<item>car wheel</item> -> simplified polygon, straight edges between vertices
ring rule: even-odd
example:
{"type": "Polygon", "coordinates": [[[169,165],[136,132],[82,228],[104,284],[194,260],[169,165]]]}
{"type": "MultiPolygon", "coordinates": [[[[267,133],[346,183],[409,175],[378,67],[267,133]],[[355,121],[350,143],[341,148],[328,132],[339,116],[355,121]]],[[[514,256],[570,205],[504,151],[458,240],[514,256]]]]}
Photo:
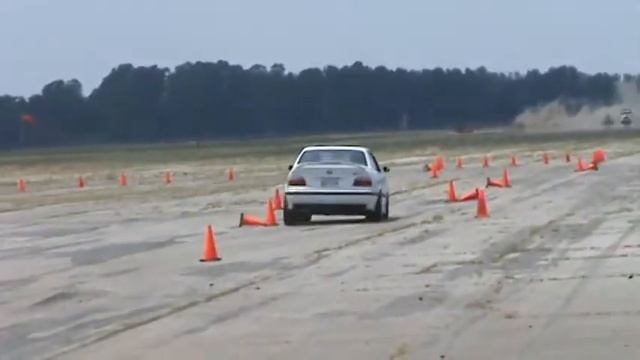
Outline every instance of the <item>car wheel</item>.
{"type": "Polygon", "coordinates": [[[286,226],[290,226],[298,224],[297,223],[296,214],[293,210],[289,210],[287,198],[285,196],[284,200],[283,209],[283,221],[286,226]]]}
{"type": "Polygon", "coordinates": [[[295,212],[291,210],[287,210],[286,207],[283,211],[283,220],[285,225],[288,226],[292,226],[297,224],[298,222],[298,217],[297,217],[295,212]]]}
{"type": "Polygon", "coordinates": [[[389,219],[390,198],[388,194],[386,197],[385,206],[384,217],[384,221],[385,220],[389,219]]]}
{"type": "Polygon", "coordinates": [[[379,195],[373,212],[367,215],[367,220],[373,222],[379,222],[383,220],[382,198],[382,195],[379,195]]]}
{"type": "Polygon", "coordinates": [[[286,197],[285,196],[283,207],[283,221],[285,225],[289,226],[293,226],[297,225],[301,223],[305,223],[310,221],[312,216],[311,214],[303,213],[293,210],[289,210],[286,197]]]}

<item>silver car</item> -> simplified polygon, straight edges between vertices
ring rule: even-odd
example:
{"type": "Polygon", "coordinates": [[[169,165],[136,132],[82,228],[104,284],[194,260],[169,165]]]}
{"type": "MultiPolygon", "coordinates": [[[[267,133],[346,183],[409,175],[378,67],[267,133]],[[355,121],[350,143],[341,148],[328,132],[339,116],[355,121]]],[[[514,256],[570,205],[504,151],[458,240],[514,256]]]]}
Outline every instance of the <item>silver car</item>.
{"type": "Polygon", "coordinates": [[[625,126],[630,126],[632,122],[633,115],[632,110],[627,108],[628,109],[623,109],[620,114],[621,124],[625,126]]]}
{"type": "Polygon", "coordinates": [[[367,148],[356,146],[320,146],[305,147],[298,155],[290,170],[285,189],[284,212],[284,222],[287,226],[310,221],[313,215],[364,215],[368,220],[378,222],[389,218],[389,187],[385,173],[390,170],[386,167],[381,167],[372,152],[367,148]]]}

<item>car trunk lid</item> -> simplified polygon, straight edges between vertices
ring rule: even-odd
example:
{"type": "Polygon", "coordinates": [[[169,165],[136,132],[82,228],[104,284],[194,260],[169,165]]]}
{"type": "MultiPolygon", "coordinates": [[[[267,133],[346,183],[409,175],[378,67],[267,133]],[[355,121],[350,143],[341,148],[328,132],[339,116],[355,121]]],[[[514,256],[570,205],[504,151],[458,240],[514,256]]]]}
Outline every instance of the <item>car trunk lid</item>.
{"type": "Polygon", "coordinates": [[[367,176],[367,171],[363,166],[355,164],[304,164],[297,167],[292,176],[300,176],[304,177],[307,187],[311,188],[333,190],[350,189],[354,188],[353,184],[355,179],[360,176],[367,176]]]}

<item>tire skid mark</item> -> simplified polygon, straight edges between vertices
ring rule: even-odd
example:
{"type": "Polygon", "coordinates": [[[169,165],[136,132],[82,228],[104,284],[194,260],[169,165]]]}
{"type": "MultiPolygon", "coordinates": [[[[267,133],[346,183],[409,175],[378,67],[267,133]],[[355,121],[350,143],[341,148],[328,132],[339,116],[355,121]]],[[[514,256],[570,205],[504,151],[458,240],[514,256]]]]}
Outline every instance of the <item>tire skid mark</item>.
{"type": "Polygon", "coordinates": [[[532,319],[547,319],[551,317],[564,319],[569,318],[580,318],[603,317],[640,317],[640,310],[620,310],[618,311],[585,311],[581,312],[549,313],[535,313],[505,312],[508,314],[515,314],[512,316],[505,317],[509,319],[521,318],[532,319]]]}
{"type": "MultiPolygon", "coordinates": [[[[534,246],[536,247],[525,248],[519,249],[512,254],[532,253],[539,252],[545,253],[549,253],[555,250],[558,251],[568,252],[589,251],[597,251],[605,248],[601,246],[572,246],[564,248],[557,248],[541,246],[534,246]]],[[[438,257],[443,257],[450,256],[452,257],[478,255],[478,253],[473,251],[453,251],[451,252],[435,252],[431,253],[431,256],[438,257]]],[[[640,249],[640,244],[627,244],[620,247],[627,249],[640,249]]]]}
{"type": "MultiPolygon", "coordinates": [[[[529,233],[529,236],[519,236],[517,241],[509,241],[513,234],[506,236],[506,244],[504,240],[488,248],[479,256],[468,264],[451,270],[443,274],[443,278],[449,281],[453,278],[474,274],[491,269],[485,264],[494,264],[498,269],[503,271],[502,278],[498,279],[496,284],[513,279],[513,274],[510,274],[507,264],[501,264],[500,260],[511,254],[516,254],[528,244],[534,242],[534,237],[546,231],[552,232],[553,225],[558,224],[575,215],[576,212],[586,211],[592,207],[597,206],[591,197],[581,199],[566,212],[542,225],[526,228],[521,230],[529,233]],[[478,261],[483,265],[476,265],[478,261]]],[[[448,352],[454,347],[457,340],[471,327],[486,318],[491,312],[485,311],[461,320],[446,338],[446,342],[443,347],[444,351],[448,352]]],[[[505,300],[510,298],[520,292],[528,283],[512,281],[509,290],[501,293],[501,298],[505,300]]],[[[554,264],[545,264],[529,261],[529,272],[538,271],[546,267],[554,266],[554,264]]],[[[514,263],[519,261],[520,255],[508,260],[514,263]]],[[[587,236],[596,230],[597,226],[581,236],[587,236]]],[[[565,247],[562,256],[572,247],[565,247]]],[[[595,220],[598,226],[605,220],[595,220]]],[[[490,294],[488,300],[496,294],[490,294]]],[[[541,256],[545,253],[541,252],[537,255],[541,256]]]]}
{"type": "Polygon", "coordinates": [[[262,276],[245,283],[204,297],[200,299],[191,301],[171,308],[144,319],[133,320],[129,322],[123,323],[117,328],[94,338],[78,344],[74,344],[55,353],[55,354],[42,358],[46,360],[59,358],[64,355],[110,339],[124,333],[183,312],[196,307],[239,292],[242,290],[273,278],[281,276],[285,273],[312,266],[333,255],[340,251],[357,245],[364,242],[373,240],[393,233],[402,231],[413,227],[422,225],[425,221],[419,221],[400,225],[379,231],[373,234],[363,236],[342,244],[333,247],[320,249],[306,256],[307,260],[302,263],[285,267],[278,273],[262,276]]]}
{"type": "Polygon", "coordinates": [[[443,185],[445,185],[451,180],[455,181],[459,180],[458,176],[453,178],[445,180],[439,180],[431,182],[425,185],[421,185],[412,187],[407,189],[398,190],[390,193],[391,196],[410,194],[415,192],[432,188],[443,185]]]}
{"type": "Polygon", "coordinates": [[[602,280],[609,279],[624,278],[631,279],[636,276],[640,277],[640,273],[613,273],[611,274],[605,274],[596,276],[592,276],[585,274],[579,274],[567,276],[553,276],[541,278],[532,278],[528,280],[530,284],[531,283],[553,282],[560,281],[564,281],[587,280],[585,279],[594,280],[602,280]]]}
{"type": "MultiPolygon", "coordinates": [[[[522,357],[538,339],[544,331],[550,328],[557,320],[556,314],[567,313],[565,311],[583,289],[586,283],[586,280],[590,280],[598,270],[602,267],[604,263],[603,259],[595,259],[584,271],[580,276],[584,275],[584,278],[580,278],[569,293],[564,297],[564,301],[546,318],[548,320],[543,323],[537,336],[532,337],[522,348],[520,352],[520,357],[522,357]]],[[[640,225],[640,223],[634,223],[626,229],[626,230],[617,240],[607,247],[601,252],[602,255],[613,254],[620,246],[623,242],[633,234],[640,225]]]]}
{"type": "MultiPolygon", "coordinates": [[[[637,223],[630,226],[622,235],[619,239],[609,246],[604,249],[601,253],[601,255],[610,255],[614,253],[626,239],[632,235],[640,225],[640,223],[637,223]]],[[[584,286],[584,281],[580,281],[574,288],[571,292],[569,296],[567,296],[561,306],[555,311],[559,311],[567,307],[577,294],[581,291],[584,286]]],[[[596,260],[591,266],[586,269],[587,270],[585,274],[590,277],[594,275],[601,267],[603,263],[602,258],[596,260]]],[[[549,326],[553,323],[553,317],[544,325],[549,326]]]]}
{"type": "Polygon", "coordinates": [[[556,257],[542,258],[541,261],[549,262],[570,261],[594,260],[597,259],[606,259],[629,258],[636,258],[640,257],[640,253],[624,253],[620,254],[596,254],[592,255],[572,256],[556,257]]]}
{"type": "Polygon", "coordinates": [[[234,294],[242,290],[255,285],[263,281],[268,280],[273,276],[269,275],[257,278],[243,284],[209,295],[197,300],[190,301],[157,313],[154,315],[145,319],[133,320],[127,322],[121,323],[118,328],[108,331],[103,334],[83,342],[71,345],[51,355],[41,358],[46,360],[59,358],[64,355],[90,346],[97,343],[110,339],[125,332],[136,329],[149,324],[183,312],[200,305],[206,304],[223,297],[234,294]]]}

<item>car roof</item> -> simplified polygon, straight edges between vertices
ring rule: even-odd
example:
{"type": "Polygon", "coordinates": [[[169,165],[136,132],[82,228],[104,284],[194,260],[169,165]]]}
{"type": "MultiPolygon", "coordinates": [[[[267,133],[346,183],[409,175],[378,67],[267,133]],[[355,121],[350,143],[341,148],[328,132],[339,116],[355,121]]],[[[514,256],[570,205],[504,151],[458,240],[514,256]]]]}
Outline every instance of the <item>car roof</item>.
{"type": "Polygon", "coordinates": [[[307,146],[302,149],[302,151],[311,150],[353,150],[366,152],[370,150],[366,147],[354,145],[310,145],[312,146],[307,146]]]}

